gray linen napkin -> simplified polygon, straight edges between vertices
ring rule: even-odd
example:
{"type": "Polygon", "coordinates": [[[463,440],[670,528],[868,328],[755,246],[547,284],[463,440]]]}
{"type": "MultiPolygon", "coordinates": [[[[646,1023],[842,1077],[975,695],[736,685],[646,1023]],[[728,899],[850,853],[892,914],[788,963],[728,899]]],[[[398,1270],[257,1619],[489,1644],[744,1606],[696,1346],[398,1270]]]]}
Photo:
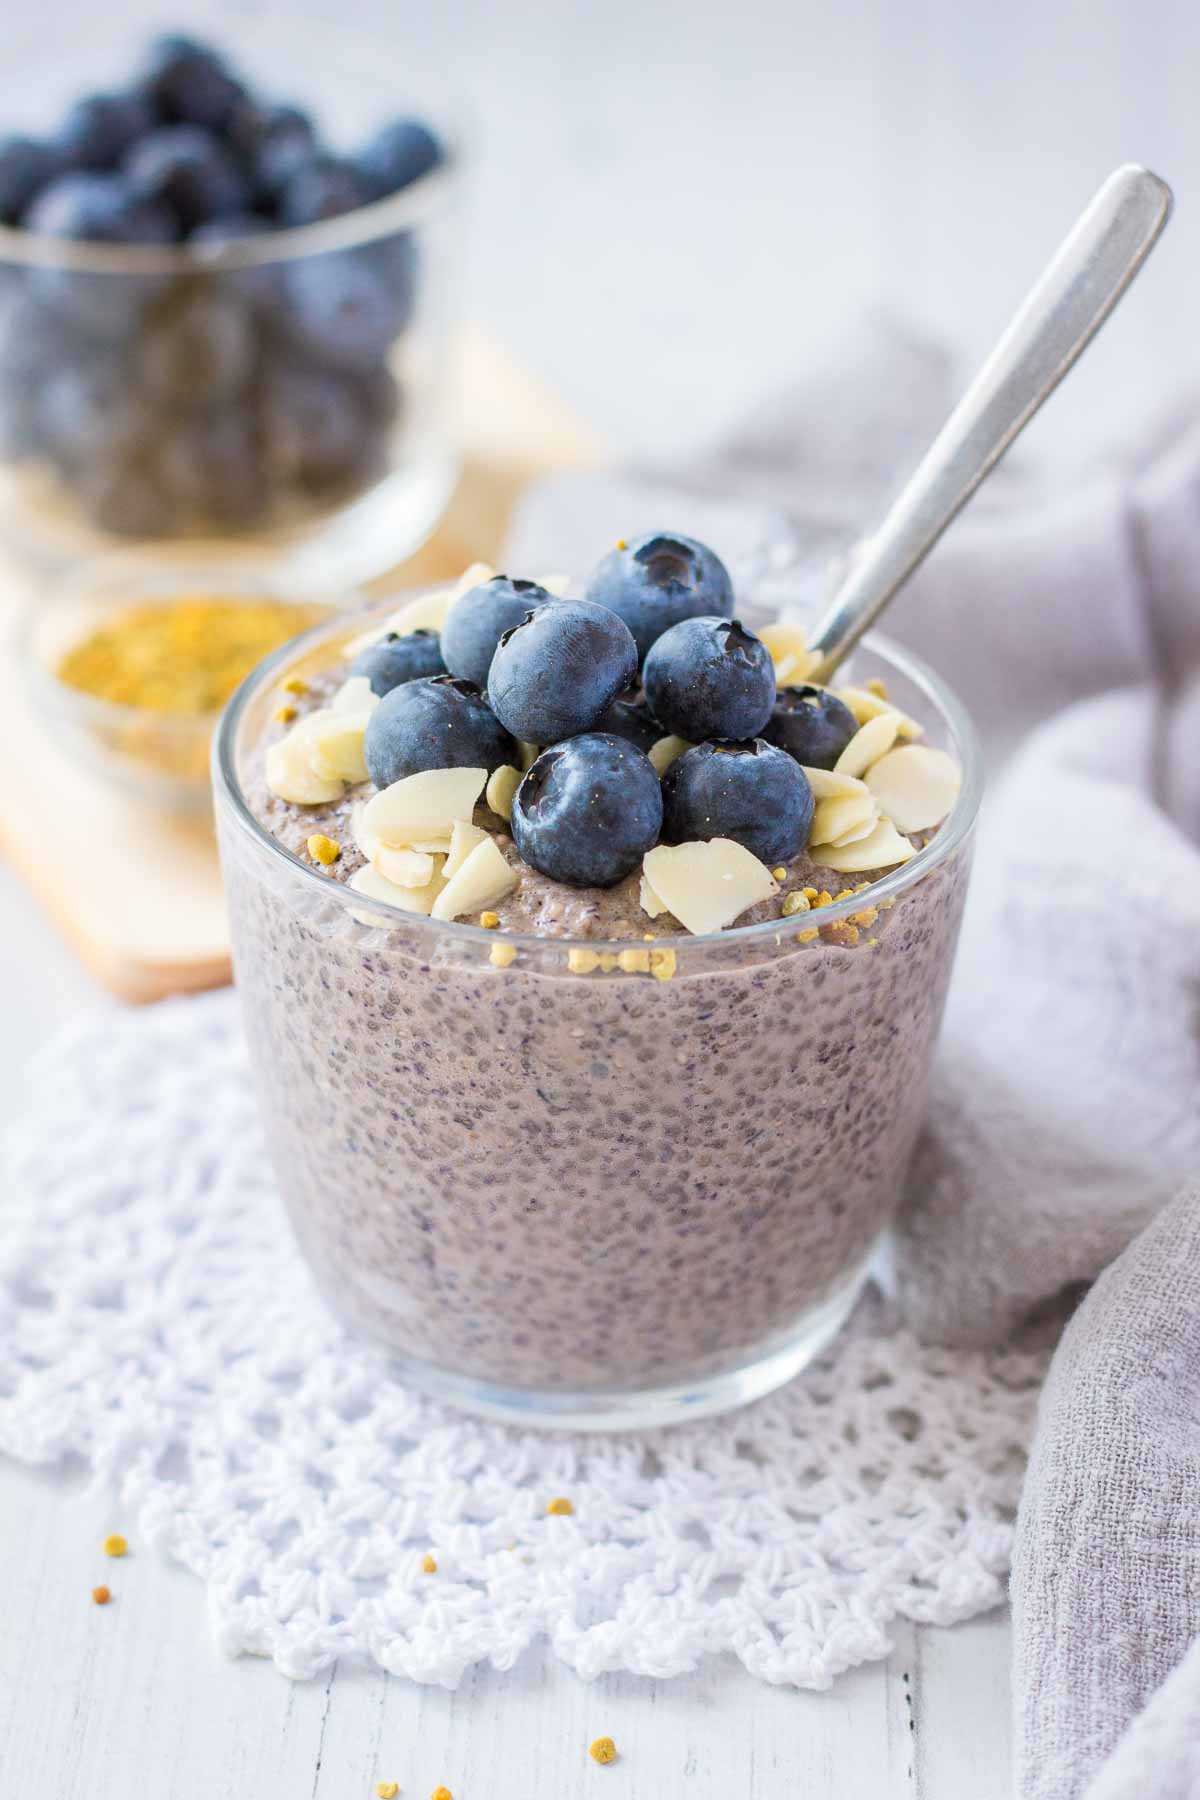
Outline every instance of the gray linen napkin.
{"type": "MultiPolygon", "coordinates": [[[[985,744],[991,779],[959,958],[932,1082],[928,1118],[896,1235],[900,1305],[923,1335],[951,1343],[995,1343],[1124,1256],[1089,1299],[1058,1354],[1026,1487],[1014,1584],[1019,1792],[1030,1800],[1078,1800],[1118,1800],[1200,1796],[1200,1646],[1185,1654],[1200,1625],[1200,1198],[1170,1199],[1200,1171],[1200,430],[1194,406],[1121,459],[1043,484],[1016,458],[1001,468],[889,612],[887,630],[931,661],[970,705],[985,744]]],[[[511,567],[587,569],[618,535],[665,527],[705,537],[729,560],[741,592],[811,612],[827,588],[827,562],[873,522],[946,415],[961,383],[943,351],[912,333],[879,323],[820,360],[820,374],[774,396],[732,441],[670,472],[561,477],[532,492],[514,525],[511,567]]]]}

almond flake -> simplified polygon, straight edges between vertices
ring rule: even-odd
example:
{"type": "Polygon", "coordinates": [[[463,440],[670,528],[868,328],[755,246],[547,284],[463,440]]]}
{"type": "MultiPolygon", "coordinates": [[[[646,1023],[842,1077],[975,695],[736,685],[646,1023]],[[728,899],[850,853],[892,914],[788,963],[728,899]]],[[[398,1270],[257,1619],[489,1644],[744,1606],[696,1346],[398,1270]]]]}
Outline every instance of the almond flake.
{"type": "Polygon", "coordinates": [[[511,820],[513,798],[522,779],[522,771],[510,765],[503,765],[494,771],[488,780],[485,792],[486,805],[506,822],[511,820]]]}
{"type": "Polygon", "coordinates": [[[538,585],[555,597],[564,597],[570,587],[571,579],[570,575],[554,572],[537,578],[538,585]]]}
{"type": "Polygon", "coordinates": [[[708,841],[695,841],[676,846],[661,845],[646,853],[642,867],[654,891],[676,919],[694,936],[721,930],[754,904],[773,896],[779,889],[768,868],[742,846],[729,839],[718,838],[708,841]]]}
{"type": "Polygon", "coordinates": [[[509,865],[493,839],[488,837],[472,850],[462,865],[433,902],[432,915],[439,920],[452,920],[462,915],[479,913],[506,896],[519,882],[519,872],[509,865]]]}
{"type": "Polygon", "coordinates": [[[310,720],[319,721],[307,738],[313,772],[319,777],[330,779],[338,778],[349,785],[357,785],[368,779],[363,750],[365,729],[370,716],[370,712],[331,711],[310,716],[310,720]]]}
{"type": "Polygon", "coordinates": [[[824,847],[820,854],[820,864],[841,873],[848,873],[894,866],[910,859],[915,853],[915,848],[907,839],[899,834],[890,820],[881,819],[869,836],[854,843],[840,848],[824,847]]]}
{"type": "Polygon", "coordinates": [[[361,823],[364,831],[380,841],[394,847],[414,847],[418,842],[441,839],[449,840],[455,821],[469,821],[486,782],[485,768],[450,768],[423,771],[402,778],[376,794],[365,806],[361,823]]]}
{"type": "MultiPolygon", "coordinates": [[[[370,899],[387,902],[406,911],[423,916],[429,916],[436,896],[437,882],[421,889],[401,887],[389,881],[372,865],[367,865],[353,875],[348,884],[350,888],[370,899]]],[[[362,924],[375,928],[394,929],[397,922],[385,916],[355,909],[352,916],[362,924]]]]}
{"type": "Polygon", "coordinates": [[[379,698],[372,689],[369,676],[360,675],[349,677],[339,688],[332,698],[331,706],[335,712],[368,713],[378,704],[379,698]]]}
{"type": "Polygon", "coordinates": [[[342,780],[332,773],[322,774],[313,767],[313,732],[334,716],[326,711],[309,714],[268,750],[265,761],[265,779],[271,792],[288,803],[313,804],[327,803],[340,798],[344,787],[342,780]]]}
{"type": "Polygon", "coordinates": [[[809,650],[804,629],[795,621],[781,618],[761,629],[757,634],[768,649],[774,664],[777,686],[802,685],[807,679],[809,672],[820,663],[820,655],[809,650]]]}
{"type": "Polygon", "coordinates": [[[917,745],[910,745],[892,750],[877,761],[868,773],[867,784],[883,812],[900,831],[908,832],[921,831],[940,824],[953,807],[961,786],[961,772],[953,757],[943,750],[917,745]]]}
{"type": "Polygon", "coordinates": [[[384,621],[358,635],[343,646],[345,660],[352,660],[391,632],[405,636],[422,629],[440,631],[451,606],[473,588],[491,579],[495,571],[486,563],[476,563],[469,566],[456,583],[443,585],[409,599],[384,621]]]}
{"type": "Polygon", "coordinates": [[[899,714],[882,714],[870,720],[856,732],[835,763],[835,772],[860,777],[893,746],[898,732],[899,714]]]}
{"type": "Polygon", "coordinates": [[[831,840],[831,847],[842,848],[850,844],[858,842],[870,835],[875,829],[879,821],[880,813],[877,808],[862,824],[848,829],[831,840]]]}
{"type": "Polygon", "coordinates": [[[520,753],[520,764],[522,773],[527,772],[541,752],[541,747],[535,744],[519,741],[518,746],[520,753]]]}
{"type": "Polygon", "coordinates": [[[428,886],[434,879],[435,865],[433,856],[408,849],[397,849],[380,844],[371,860],[374,867],[383,878],[395,885],[408,889],[428,886]]]}
{"type": "Polygon", "coordinates": [[[661,780],[672,763],[685,751],[691,747],[690,743],[677,736],[664,736],[656,741],[651,747],[648,754],[650,760],[661,780]]]}
{"type": "Polygon", "coordinates": [[[640,881],[640,905],[650,918],[656,918],[668,910],[664,903],[653,889],[647,877],[643,874],[640,881]]]}
{"type": "Polygon", "coordinates": [[[864,785],[860,784],[861,791],[820,800],[815,808],[809,842],[814,846],[835,843],[847,833],[872,829],[877,818],[878,811],[874,797],[864,785]]]}
{"type": "Polygon", "coordinates": [[[882,697],[865,687],[850,685],[832,690],[851,712],[860,726],[875,718],[886,715],[894,715],[898,721],[897,736],[906,739],[914,739],[923,736],[923,729],[918,723],[882,697]]]}
{"type": "Polygon", "coordinates": [[[817,802],[829,799],[866,792],[865,784],[858,778],[832,771],[802,765],[803,771],[808,779],[817,802]]]}
{"type": "Polygon", "coordinates": [[[447,881],[456,874],[472,851],[488,837],[487,831],[464,820],[457,820],[453,825],[447,857],[441,873],[447,881]]]}

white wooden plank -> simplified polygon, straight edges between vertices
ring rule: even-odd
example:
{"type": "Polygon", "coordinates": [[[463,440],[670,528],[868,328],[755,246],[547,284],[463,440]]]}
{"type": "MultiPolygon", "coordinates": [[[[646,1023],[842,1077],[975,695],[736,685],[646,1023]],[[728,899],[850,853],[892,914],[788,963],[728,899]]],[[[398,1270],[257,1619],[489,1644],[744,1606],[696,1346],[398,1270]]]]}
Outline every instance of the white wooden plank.
{"type": "Polygon", "coordinates": [[[1010,1800],[1012,1776],[1011,1739],[1010,1619],[1007,1609],[1003,1609],[948,1630],[918,1632],[916,1648],[917,1721],[916,1740],[917,1800],[933,1800],[958,1795],[975,1800],[1010,1800]]]}

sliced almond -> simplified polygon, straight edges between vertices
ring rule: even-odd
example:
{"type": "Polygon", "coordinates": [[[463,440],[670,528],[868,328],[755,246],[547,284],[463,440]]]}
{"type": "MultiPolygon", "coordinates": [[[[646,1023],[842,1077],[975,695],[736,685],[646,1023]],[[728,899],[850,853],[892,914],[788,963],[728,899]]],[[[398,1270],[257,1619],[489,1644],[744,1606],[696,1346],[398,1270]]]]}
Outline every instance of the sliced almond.
{"type": "Polygon", "coordinates": [[[519,872],[509,865],[493,839],[487,836],[484,842],[475,846],[462,865],[444,887],[433,903],[432,913],[435,918],[449,920],[465,915],[478,913],[504,898],[519,882],[519,872]]]}
{"type": "Polygon", "coordinates": [[[835,772],[860,777],[893,746],[898,732],[899,714],[892,713],[880,715],[861,726],[842,752],[835,764],[835,772]]]}
{"type": "Polygon", "coordinates": [[[809,841],[814,847],[834,843],[848,833],[872,829],[879,813],[873,794],[860,783],[860,791],[833,797],[819,801],[815,809],[809,841]]]}
{"type": "Polygon", "coordinates": [[[571,583],[571,577],[566,574],[555,572],[537,578],[539,586],[555,597],[563,597],[567,592],[571,583]]]}
{"type": "Polygon", "coordinates": [[[915,853],[915,848],[907,839],[899,834],[889,819],[881,819],[869,836],[844,847],[822,847],[819,857],[820,864],[841,873],[851,873],[894,866],[910,859],[915,853]]]}
{"type": "Polygon", "coordinates": [[[884,814],[903,832],[921,831],[940,824],[953,807],[961,787],[961,771],[953,757],[943,750],[919,745],[910,745],[894,749],[879,759],[868,772],[866,782],[884,814]]]}
{"type": "Polygon", "coordinates": [[[779,889],[768,868],[742,846],[732,840],[719,838],[673,846],[661,845],[646,853],[642,863],[646,878],[671,914],[692,934],[701,935],[722,929],[753,905],[774,895],[779,889]]]}
{"type": "Polygon", "coordinates": [[[656,741],[651,747],[648,753],[649,759],[661,779],[673,762],[691,746],[688,741],[676,736],[664,736],[656,741]]]}
{"type": "Polygon", "coordinates": [[[368,713],[378,704],[379,696],[374,693],[369,678],[363,675],[349,677],[339,688],[332,698],[332,709],[337,712],[368,713]]]}
{"type": "Polygon", "coordinates": [[[833,690],[838,698],[847,706],[861,727],[875,718],[888,714],[894,715],[898,721],[897,736],[906,739],[915,739],[923,735],[923,729],[919,724],[882,697],[863,687],[848,685],[833,690]]]}
{"type": "Polygon", "coordinates": [[[880,815],[877,809],[859,825],[849,828],[830,841],[833,848],[844,848],[850,844],[858,842],[870,835],[875,829],[879,821],[880,815]]]}
{"type": "Polygon", "coordinates": [[[281,740],[269,747],[265,761],[265,778],[270,791],[278,797],[295,804],[313,804],[326,803],[340,798],[344,788],[343,780],[332,770],[322,772],[314,766],[313,755],[316,734],[323,732],[335,715],[326,709],[308,715],[291,729],[281,740]]]}
{"type": "MultiPolygon", "coordinates": [[[[356,872],[347,885],[355,891],[373,900],[386,902],[416,915],[427,916],[431,913],[439,884],[435,882],[424,888],[403,887],[389,881],[372,865],[368,864],[356,872]]],[[[355,910],[353,916],[360,922],[369,926],[385,929],[394,928],[395,921],[381,915],[355,910]]]]}
{"type": "Polygon", "coordinates": [[[490,565],[481,562],[470,565],[458,581],[415,596],[402,605],[386,619],[347,642],[342,650],[345,660],[352,660],[391,631],[404,636],[421,629],[441,630],[451,606],[468,591],[490,579],[495,572],[490,565]]]}
{"type": "Polygon", "coordinates": [[[364,807],[361,829],[383,843],[400,848],[411,848],[422,842],[443,839],[449,841],[455,821],[470,820],[487,778],[485,768],[453,768],[424,771],[402,778],[376,794],[364,807]]]}
{"type": "Polygon", "coordinates": [[[379,844],[372,859],[373,866],[384,879],[397,886],[408,889],[426,887],[432,883],[435,873],[435,861],[432,855],[407,849],[397,849],[379,844]]]}
{"type": "Polygon", "coordinates": [[[640,905],[650,918],[656,918],[668,910],[665,904],[654,890],[645,874],[640,879],[640,905]]]}
{"type": "Polygon", "coordinates": [[[522,773],[527,772],[540,754],[540,746],[530,743],[519,741],[518,747],[520,752],[520,764],[522,773]]]}
{"type": "Polygon", "coordinates": [[[444,877],[447,881],[456,874],[472,851],[487,838],[488,832],[466,821],[460,820],[453,824],[448,853],[442,871],[444,877]]]}
{"type": "Polygon", "coordinates": [[[510,765],[503,765],[494,771],[488,780],[485,792],[486,805],[495,813],[506,821],[511,820],[513,799],[523,777],[522,771],[510,765]]]}
{"type": "Polygon", "coordinates": [[[781,618],[761,629],[757,634],[770,652],[775,670],[777,686],[802,685],[807,679],[809,672],[819,664],[819,654],[809,651],[805,631],[796,621],[781,618]]]}
{"type": "Polygon", "coordinates": [[[370,712],[333,711],[323,715],[310,715],[321,722],[308,738],[312,769],[319,778],[338,778],[348,785],[356,785],[367,780],[368,775],[363,753],[365,729],[370,717],[370,712]]]}
{"type": "Polygon", "coordinates": [[[817,801],[865,792],[865,784],[858,778],[828,770],[801,765],[817,801]]]}

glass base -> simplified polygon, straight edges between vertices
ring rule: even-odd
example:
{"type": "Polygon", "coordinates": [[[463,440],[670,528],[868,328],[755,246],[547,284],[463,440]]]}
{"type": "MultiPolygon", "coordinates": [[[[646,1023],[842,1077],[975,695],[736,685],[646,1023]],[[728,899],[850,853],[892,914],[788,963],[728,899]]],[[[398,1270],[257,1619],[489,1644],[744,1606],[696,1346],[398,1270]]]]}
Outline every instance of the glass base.
{"type": "Polygon", "coordinates": [[[452,1373],[392,1351],[393,1365],[404,1381],[442,1403],[501,1422],[538,1428],[578,1431],[647,1430],[732,1410],[761,1398],[793,1378],[827,1347],[849,1317],[869,1276],[880,1245],[876,1244],[851,1276],[826,1302],[802,1315],[795,1327],[762,1354],[691,1383],[671,1383],[648,1389],[588,1389],[549,1391],[508,1387],[452,1373]]]}

